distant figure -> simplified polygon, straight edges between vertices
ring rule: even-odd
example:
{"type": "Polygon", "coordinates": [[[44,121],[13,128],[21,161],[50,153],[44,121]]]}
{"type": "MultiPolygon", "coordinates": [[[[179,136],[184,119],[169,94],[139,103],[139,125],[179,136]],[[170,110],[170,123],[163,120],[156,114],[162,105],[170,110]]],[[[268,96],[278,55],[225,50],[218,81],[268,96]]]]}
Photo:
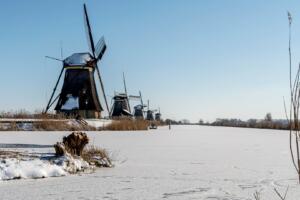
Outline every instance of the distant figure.
{"type": "Polygon", "coordinates": [[[169,130],[171,130],[171,122],[169,122],[169,130]]]}

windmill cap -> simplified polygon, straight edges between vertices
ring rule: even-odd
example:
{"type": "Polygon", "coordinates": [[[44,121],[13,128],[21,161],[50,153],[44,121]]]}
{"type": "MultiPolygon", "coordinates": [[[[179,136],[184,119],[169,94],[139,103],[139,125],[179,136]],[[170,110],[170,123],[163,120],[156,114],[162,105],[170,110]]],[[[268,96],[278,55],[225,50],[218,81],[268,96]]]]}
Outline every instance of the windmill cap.
{"type": "Polygon", "coordinates": [[[64,60],[64,66],[83,66],[87,65],[89,66],[88,64],[92,62],[94,59],[90,53],[86,52],[84,53],[75,53],[68,57],[64,60]]]}

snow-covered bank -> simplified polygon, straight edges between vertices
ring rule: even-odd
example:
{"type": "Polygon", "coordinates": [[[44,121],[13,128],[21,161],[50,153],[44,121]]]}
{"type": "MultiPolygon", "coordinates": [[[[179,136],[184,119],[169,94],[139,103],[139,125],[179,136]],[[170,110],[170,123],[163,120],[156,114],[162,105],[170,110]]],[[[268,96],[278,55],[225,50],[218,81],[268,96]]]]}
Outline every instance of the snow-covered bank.
{"type": "Polygon", "coordinates": [[[101,128],[106,126],[112,123],[112,120],[104,119],[87,119],[85,120],[88,124],[89,125],[96,128],[101,128]]]}
{"type": "Polygon", "coordinates": [[[11,158],[1,159],[0,166],[0,180],[26,179],[34,179],[41,178],[54,177],[65,176],[70,173],[75,173],[89,168],[90,167],[88,163],[80,158],[75,159],[71,156],[62,156],[60,157],[44,158],[40,159],[36,158],[11,158]]]}
{"type": "Polygon", "coordinates": [[[14,143],[0,143],[0,180],[27,179],[35,179],[40,178],[64,176],[70,173],[73,174],[75,173],[89,170],[89,171],[93,170],[97,167],[114,167],[107,151],[95,146],[87,146],[89,139],[86,133],[82,132],[73,132],[63,137],[62,142],[58,142],[54,145],[14,143]],[[55,149],[55,152],[42,153],[46,147],[55,149]],[[21,150],[23,148],[28,150],[21,150]],[[20,150],[14,150],[19,148],[20,150]]]}
{"type": "Polygon", "coordinates": [[[15,159],[16,158],[11,158],[3,160],[2,160],[0,164],[0,180],[8,180],[26,178],[24,179],[33,178],[41,178],[52,177],[65,176],[66,172],[63,168],[63,167],[56,165],[52,165],[48,162],[42,161],[37,159],[33,160],[27,160],[27,161],[15,159]]]}
{"type": "MultiPolygon", "coordinates": [[[[131,199],[158,200],[162,199],[179,200],[195,199],[200,200],[252,200],[254,191],[260,191],[262,200],[274,200],[278,199],[273,189],[275,187],[280,191],[284,193],[288,185],[289,190],[286,200],[297,200],[300,196],[300,191],[295,172],[290,159],[288,143],[288,131],[283,131],[255,129],[194,126],[173,126],[170,131],[166,128],[148,131],[96,132],[87,132],[92,144],[103,147],[111,152],[118,152],[118,162],[114,168],[101,169],[89,174],[34,180],[0,181],[0,190],[1,198],[11,200],[20,199],[24,200],[41,199],[45,200],[56,199],[131,199]]],[[[0,132],[0,143],[11,144],[29,144],[48,145],[60,140],[67,132],[0,132]]],[[[24,149],[17,145],[13,145],[18,147],[18,150],[48,153],[53,153],[53,149],[48,148],[30,149],[27,145],[24,149]]]]}
{"type": "Polygon", "coordinates": [[[101,128],[103,128],[112,123],[112,120],[104,119],[87,119],[84,121],[82,121],[74,119],[18,119],[10,118],[12,119],[5,118],[1,118],[0,121],[0,131],[9,131],[13,130],[14,131],[44,131],[55,130],[59,131],[64,130],[64,131],[77,129],[82,130],[95,130],[101,128]]]}

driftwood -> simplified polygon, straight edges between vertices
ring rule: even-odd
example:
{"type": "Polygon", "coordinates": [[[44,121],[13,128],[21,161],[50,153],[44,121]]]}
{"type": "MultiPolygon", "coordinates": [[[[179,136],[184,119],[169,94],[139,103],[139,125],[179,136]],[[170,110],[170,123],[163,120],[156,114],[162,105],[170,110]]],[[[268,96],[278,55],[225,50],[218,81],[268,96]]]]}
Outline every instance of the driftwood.
{"type": "Polygon", "coordinates": [[[56,155],[60,156],[64,155],[68,153],[72,155],[74,155],[81,156],[84,148],[88,143],[89,142],[89,138],[87,137],[86,133],[82,132],[72,132],[70,135],[63,137],[63,141],[61,142],[57,142],[54,146],[56,154],[56,155]]]}

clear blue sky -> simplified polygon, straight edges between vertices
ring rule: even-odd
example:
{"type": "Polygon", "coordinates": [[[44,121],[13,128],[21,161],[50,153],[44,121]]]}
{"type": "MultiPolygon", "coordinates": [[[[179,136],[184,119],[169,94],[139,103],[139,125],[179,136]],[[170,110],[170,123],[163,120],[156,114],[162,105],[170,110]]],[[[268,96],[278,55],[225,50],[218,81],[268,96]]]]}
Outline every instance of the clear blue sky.
{"type": "Polygon", "coordinates": [[[150,99],[152,107],[160,107],[164,118],[173,118],[178,120],[186,118],[196,122],[200,119],[211,120],[218,118],[263,118],[267,112],[271,112],[274,118],[284,118],[283,96],[288,97],[288,32],[287,9],[293,14],[293,32],[294,68],[300,60],[300,2],[295,0],[225,0],[201,0],[179,1],[174,0],[124,1],[64,1],[60,0],[44,1],[33,0],[21,1],[1,1],[0,12],[0,56],[1,60],[0,87],[1,94],[0,110],[10,110],[25,109],[31,111],[44,108],[51,93],[61,67],[59,63],[45,59],[45,55],[60,57],[60,45],[62,41],[65,58],[74,52],[84,52],[88,50],[83,23],[82,3],[86,2],[92,26],[95,40],[104,35],[108,45],[108,49],[100,65],[107,93],[112,95],[115,90],[122,90],[122,71],[126,74],[129,93],[136,94],[141,90],[145,100],[150,99]]]}

